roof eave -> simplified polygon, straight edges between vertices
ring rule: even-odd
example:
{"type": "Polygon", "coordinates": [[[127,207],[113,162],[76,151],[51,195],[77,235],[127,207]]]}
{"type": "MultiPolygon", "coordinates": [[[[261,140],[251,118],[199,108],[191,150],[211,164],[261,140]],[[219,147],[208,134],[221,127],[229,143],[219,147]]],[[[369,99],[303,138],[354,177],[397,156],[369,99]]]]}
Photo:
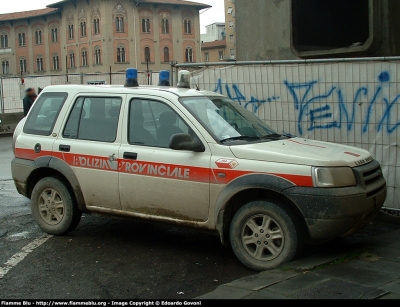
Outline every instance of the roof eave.
{"type": "Polygon", "coordinates": [[[201,50],[208,50],[213,49],[226,48],[226,45],[217,45],[219,46],[206,47],[202,47],[201,50]]]}
{"type": "Polygon", "coordinates": [[[178,3],[164,3],[154,2],[156,3],[148,2],[143,2],[139,0],[137,0],[135,1],[139,4],[154,4],[165,5],[169,5],[180,6],[180,5],[184,6],[188,6],[197,8],[199,10],[211,8],[213,7],[211,5],[198,3],[192,2],[192,3],[189,1],[185,3],[186,2],[178,3]]]}
{"type": "Polygon", "coordinates": [[[41,14],[39,15],[31,16],[16,18],[4,19],[0,19],[0,23],[3,22],[10,22],[18,20],[22,20],[37,18],[54,14],[59,13],[59,10],[54,10],[56,11],[41,14]]]}
{"type": "Polygon", "coordinates": [[[65,0],[61,0],[63,1],[59,1],[48,5],[45,7],[52,8],[61,8],[63,4],[67,3],[66,2],[65,0]]]}

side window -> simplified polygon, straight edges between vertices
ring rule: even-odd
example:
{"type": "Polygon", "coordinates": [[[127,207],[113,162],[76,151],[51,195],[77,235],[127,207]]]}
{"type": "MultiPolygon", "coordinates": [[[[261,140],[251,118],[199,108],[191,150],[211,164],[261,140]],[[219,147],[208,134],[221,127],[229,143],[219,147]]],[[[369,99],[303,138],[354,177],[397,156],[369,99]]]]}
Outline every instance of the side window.
{"type": "Polygon", "coordinates": [[[43,93],[35,102],[32,107],[32,110],[29,115],[26,121],[24,128],[24,133],[31,134],[41,135],[45,136],[49,136],[52,132],[57,119],[63,105],[68,96],[68,93],[43,93]]]}
{"type": "Polygon", "coordinates": [[[113,143],[116,139],[120,112],[122,101],[122,99],[118,97],[79,97],[76,101],[65,126],[63,133],[64,138],[85,140],[92,141],[106,142],[113,143]]]}
{"type": "Polygon", "coordinates": [[[169,148],[169,144],[172,136],[176,134],[184,133],[193,135],[193,132],[172,108],[163,103],[151,100],[144,100],[134,99],[130,101],[129,123],[128,140],[130,144],[135,145],[149,146],[154,147],[169,148]]]}

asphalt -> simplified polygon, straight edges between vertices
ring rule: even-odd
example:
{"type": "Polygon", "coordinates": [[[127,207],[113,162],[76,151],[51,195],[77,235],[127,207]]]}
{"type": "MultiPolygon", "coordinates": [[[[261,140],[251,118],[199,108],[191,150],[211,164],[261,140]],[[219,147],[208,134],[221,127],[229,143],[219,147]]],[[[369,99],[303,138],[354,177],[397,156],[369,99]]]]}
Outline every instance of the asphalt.
{"type": "Polygon", "coordinates": [[[44,235],[36,225],[30,213],[29,200],[17,194],[11,178],[10,163],[12,158],[11,137],[0,136],[0,298],[5,299],[41,299],[189,299],[198,297],[209,298],[302,298],[296,293],[305,289],[315,293],[325,292],[329,289],[339,289],[334,293],[353,288],[352,293],[368,293],[377,297],[396,297],[398,291],[399,265],[397,255],[400,245],[396,245],[396,238],[400,240],[400,225],[378,222],[372,224],[358,234],[321,245],[307,247],[301,258],[281,269],[258,274],[244,267],[236,258],[231,250],[222,246],[217,236],[191,229],[90,215],[84,215],[80,226],[66,237],[51,237],[35,249],[28,248],[44,235]],[[358,271],[351,270],[352,263],[356,266],[363,265],[362,275],[367,280],[370,273],[383,278],[384,283],[363,283],[345,276],[358,276],[358,271]],[[342,275],[334,275],[337,270],[327,270],[334,265],[340,267],[345,264],[350,265],[340,271],[342,275]],[[23,260],[15,262],[11,268],[5,265],[26,251],[23,260]],[[377,250],[376,256],[359,258],[366,251],[377,250]],[[380,258],[374,262],[364,262],[375,257],[380,258]],[[354,285],[369,287],[354,290],[354,285]],[[1,278],[1,271],[7,268],[6,274],[1,278]],[[379,263],[379,269],[368,267],[379,263]]]}

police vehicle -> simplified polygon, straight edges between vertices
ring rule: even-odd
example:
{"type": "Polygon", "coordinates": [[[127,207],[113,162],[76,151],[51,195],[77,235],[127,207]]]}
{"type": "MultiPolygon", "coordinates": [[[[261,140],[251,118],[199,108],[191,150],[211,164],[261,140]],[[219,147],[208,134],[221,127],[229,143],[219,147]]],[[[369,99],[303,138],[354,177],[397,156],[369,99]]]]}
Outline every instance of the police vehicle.
{"type": "Polygon", "coordinates": [[[12,162],[12,174],[18,192],[30,198],[33,216],[42,230],[53,235],[63,235],[75,229],[80,221],[82,213],[98,213],[181,225],[213,231],[219,235],[223,244],[230,244],[239,260],[249,268],[260,271],[277,267],[292,260],[306,243],[323,241],[351,234],[370,222],[383,205],[386,197],[386,183],[379,164],[367,151],[347,146],[282,135],[238,104],[221,95],[211,92],[190,89],[190,71],[180,71],[178,87],[169,87],[169,71],[161,71],[159,87],[138,86],[136,69],[127,69],[126,86],[96,86],[66,85],[45,87],[27,116],[16,128],[13,143],[15,157],[12,162]]]}

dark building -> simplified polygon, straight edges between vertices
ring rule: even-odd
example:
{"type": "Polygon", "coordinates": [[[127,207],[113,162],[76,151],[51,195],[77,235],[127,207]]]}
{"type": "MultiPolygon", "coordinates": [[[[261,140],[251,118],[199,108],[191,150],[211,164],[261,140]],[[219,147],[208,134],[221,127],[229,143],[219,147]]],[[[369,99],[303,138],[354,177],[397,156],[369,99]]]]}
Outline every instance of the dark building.
{"type": "Polygon", "coordinates": [[[256,0],[249,1],[242,0],[236,0],[237,60],[262,60],[312,58],[388,56],[400,55],[400,17],[400,1],[378,0],[256,0]]]}

